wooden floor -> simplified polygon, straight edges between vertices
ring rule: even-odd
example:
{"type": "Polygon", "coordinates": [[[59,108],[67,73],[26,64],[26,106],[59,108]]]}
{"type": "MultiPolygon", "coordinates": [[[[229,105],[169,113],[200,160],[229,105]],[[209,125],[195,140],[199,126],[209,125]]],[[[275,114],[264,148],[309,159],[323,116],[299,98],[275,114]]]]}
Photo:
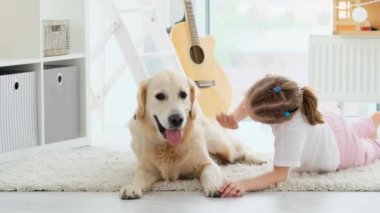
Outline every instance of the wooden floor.
{"type": "Polygon", "coordinates": [[[9,213],[24,212],[31,213],[35,212],[42,213],[48,212],[61,213],[73,213],[80,212],[103,213],[107,212],[112,213],[153,212],[176,213],[186,212],[191,213],[209,213],[213,212],[217,213],[226,212],[261,212],[270,213],[275,212],[288,213],[302,212],[313,213],[342,212],[340,213],[361,212],[369,213],[372,212],[379,212],[380,208],[380,193],[350,193],[328,192],[293,192],[289,193],[275,192],[266,192],[252,193],[240,198],[231,198],[227,199],[215,198],[205,198],[201,192],[152,192],[146,195],[143,199],[137,200],[120,200],[117,193],[89,193],[51,192],[41,192],[19,193],[17,192],[5,193],[0,193],[0,213],[9,213]]]}

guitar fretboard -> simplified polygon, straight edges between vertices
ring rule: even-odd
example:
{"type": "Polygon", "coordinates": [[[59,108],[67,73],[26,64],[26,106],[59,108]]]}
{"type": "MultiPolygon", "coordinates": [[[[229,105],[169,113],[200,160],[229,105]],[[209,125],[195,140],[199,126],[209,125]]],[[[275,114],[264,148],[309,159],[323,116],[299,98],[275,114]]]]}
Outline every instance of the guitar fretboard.
{"type": "Polygon", "coordinates": [[[195,19],[193,11],[192,2],[191,0],[184,0],[185,12],[186,20],[188,24],[189,30],[190,38],[192,45],[200,45],[199,38],[196,26],[195,19]]]}

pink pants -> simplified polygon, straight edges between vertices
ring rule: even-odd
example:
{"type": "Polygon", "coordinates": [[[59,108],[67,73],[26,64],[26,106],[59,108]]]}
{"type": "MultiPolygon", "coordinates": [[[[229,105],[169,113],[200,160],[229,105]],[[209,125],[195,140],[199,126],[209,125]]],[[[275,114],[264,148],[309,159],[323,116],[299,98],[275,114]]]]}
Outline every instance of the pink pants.
{"type": "Polygon", "coordinates": [[[340,164],[338,169],[345,169],[351,167],[363,166],[377,159],[380,159],[380,144],[379,140],[368,138],[371,134],[377,131],[375,124],[371,118],[363,118],[351,123],[347,123],[340,117],[332,113],[328,112],[323,113],[325,119],[332,129],[335,135],[338,146],[340,153],[340,164]]]}

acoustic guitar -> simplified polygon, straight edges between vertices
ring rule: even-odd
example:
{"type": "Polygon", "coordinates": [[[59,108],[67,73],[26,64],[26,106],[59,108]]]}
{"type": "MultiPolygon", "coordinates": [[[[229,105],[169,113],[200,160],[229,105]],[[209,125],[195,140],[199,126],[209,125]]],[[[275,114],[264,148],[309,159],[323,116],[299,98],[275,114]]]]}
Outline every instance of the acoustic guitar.
{"type": "Polygon", "coordinates": [[[215,118],[216,115],[222,112],[227,113],[230,107],[232,100],[232,89],[228,78],[216,60],[214,53],[215,42],[213,36],[207,36],[199,38],[195,22],[191,0],[184,0],[185,12],[185,22],[181,22],[174,25],[171,30],[171,38],[182,66],[186,75],[195,82],[200,89],[200,93],[198,100],[201,108],[204,114],[209,117],[215,118]]]}

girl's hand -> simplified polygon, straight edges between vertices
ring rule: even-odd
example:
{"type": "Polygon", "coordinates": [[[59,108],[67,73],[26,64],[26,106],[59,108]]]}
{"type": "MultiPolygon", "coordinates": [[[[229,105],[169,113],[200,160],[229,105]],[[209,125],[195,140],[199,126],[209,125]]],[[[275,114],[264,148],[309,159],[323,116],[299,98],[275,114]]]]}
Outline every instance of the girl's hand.
{"type": "Polygon", "coordinates": [[[231,115],[227,115],[222,113],[222,114],[217,115],[216,119],[222,127],[227,128],[233,129],[237,129],[238,127],[238,125],[235,120],[233,116],[231,115]]]}
{"type": "Polygon", "coordinates": [[[241,197],[246,192],[246,188],[242,182],[240,181],[236,182],[225,182],[222,187],[221,187],[219,191],[221,192],[221,197],[241,197]]]}
{"type": "Polygon", "coordinates": [[[275,185],[280,182],[287,180],[289,174],[290,168],[288,167],[280,167],[274,166],[272,171],[267,172],[255,177],[249,178],[234,182],[225,182],[222,186],[219,191],[221,193],[221,197],[238,197],[242,196],[245,192],[250,191],[255,191],[269,188],[275,185]]]}

